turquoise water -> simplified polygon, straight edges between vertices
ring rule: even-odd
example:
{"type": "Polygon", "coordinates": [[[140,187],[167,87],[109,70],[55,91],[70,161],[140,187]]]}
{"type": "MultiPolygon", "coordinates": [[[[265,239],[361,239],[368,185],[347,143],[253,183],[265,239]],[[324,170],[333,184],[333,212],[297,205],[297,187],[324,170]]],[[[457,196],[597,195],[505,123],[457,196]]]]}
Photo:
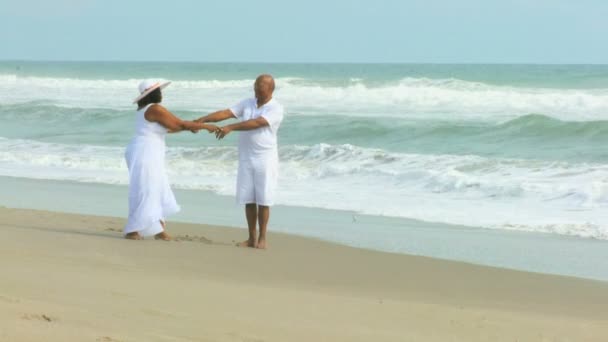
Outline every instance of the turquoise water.
{"type": "MultiPolygon", "coordinates": [[[[608,65],[522,65],[310,64],[242,64],[75,62],[4,62],[0,63],[0,175],[53,180],[124,185],[127,181],[123,152],[132,135],[134,123],[132,99],[137,95],[136,87],[141,78],[156,78],[174,82],[165,92],[164,105],[180,117],[193,118],[227,107],[252,94],[252,83],[257,74],[269,72],[277,78],[276,98],[286,107],[286,117],[279,134],[281,166],[279,203],[284,205],[346,211],[363,214],[500,230],[516,230],[608,240],[608,154],[605,148],[608,138],[608,65]]],[[[236,167],[236,135],[218,143],[211,135],[186,133],[168,137],[168,165],[174,188],[232,196],[236,167]]]]}
{"type": "Polygon", "coordinates": [[[123,80],[159,77],[168,79],[196,81],[203,80],[238,80],[255,78],[258,74],[268,72],[279,78],[290,77],[301,78],[303,82],[322,83],[328,85],[347,85],[351,79],[357,78],[370,85],[381,85],[387,82],[396,82],[405,78],[454,79],[503,86],[579,89],[608,88],[608,65],[554,65],[446,64],[320,64],[274,63],[270,64],[254,63],[184,63],[150,62],[50,62],[0,61],[0,74],[26,77],[69,78],[95,80],[123,80]]]}

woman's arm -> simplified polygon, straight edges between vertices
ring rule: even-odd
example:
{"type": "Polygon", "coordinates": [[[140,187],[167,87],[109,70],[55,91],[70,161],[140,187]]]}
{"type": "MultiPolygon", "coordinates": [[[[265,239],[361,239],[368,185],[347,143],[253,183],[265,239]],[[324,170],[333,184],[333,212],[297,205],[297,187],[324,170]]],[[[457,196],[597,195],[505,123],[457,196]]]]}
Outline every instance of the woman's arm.
{"type": "Polygon", "coordinates": [[[149,107],[144,115],[146,120],[158,123],[164,127],[171,133],[179,132],[185,130],[196,131],[204,129],[211,133],[215,131],[218,127],[200,122],[182,120],[160,105],[156,104],[149,107]]]}

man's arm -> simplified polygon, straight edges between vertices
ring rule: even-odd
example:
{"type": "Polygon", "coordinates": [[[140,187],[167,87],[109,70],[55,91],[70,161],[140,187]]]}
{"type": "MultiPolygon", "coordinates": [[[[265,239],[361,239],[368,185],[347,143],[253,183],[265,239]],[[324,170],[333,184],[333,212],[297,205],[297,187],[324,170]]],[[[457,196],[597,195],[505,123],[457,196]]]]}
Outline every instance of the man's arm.
{"type": "Polygon", "coordinates": [[[216,122],[223,121],[227,119],[236,118],[235,114],[229,109],[225,109],[223,110],[217,111],[193,121],[202,123],[207,122],[216,122]]]}
{"type": "Polygon", "coordinates": [[[219,140],[223,138],[232,131],[245,131],[252,130],[264,127],[269,125],[269,124],[264,117],[258,117],[258,118],[245,121],[233,124],[228,125],[220,128],[216,131],[216,136],[219,140]]]}

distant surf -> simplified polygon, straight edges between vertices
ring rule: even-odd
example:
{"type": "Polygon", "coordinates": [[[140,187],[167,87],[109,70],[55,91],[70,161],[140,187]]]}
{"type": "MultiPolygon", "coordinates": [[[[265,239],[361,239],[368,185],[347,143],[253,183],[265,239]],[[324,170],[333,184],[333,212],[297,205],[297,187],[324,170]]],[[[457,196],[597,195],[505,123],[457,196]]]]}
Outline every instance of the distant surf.
{"type": "MultiPolygon", "coordinates": [[[[608,87],[608,67],[562,66],[557,73],[555,66],[507,66],[317,65],[202,65],[173,63],[144,65],[145,72],[131,64],[23,63],[18,71],[8,62],[0,62],[0,175],[109,184],[126,184],[127,176],[123,158],[124,148],[132,135],[135,87],[142,76],[171,80],[173,84],[166,90],[165,105],[182,117],[192,118],[230,105],[252,94],[252,79],[258,71],[271,71],[277,75],[277,97],[288,111],[280,133],[281,176],[278,203],[290,205],[348,210],[360,213],[466,225],[485,228],[519,230],[608,239],[608,87]]],[[[204,133],[169,136],[168,165],[174,187],[233,195],[236,166],[235,136],[221,143],[204,133]]]]}

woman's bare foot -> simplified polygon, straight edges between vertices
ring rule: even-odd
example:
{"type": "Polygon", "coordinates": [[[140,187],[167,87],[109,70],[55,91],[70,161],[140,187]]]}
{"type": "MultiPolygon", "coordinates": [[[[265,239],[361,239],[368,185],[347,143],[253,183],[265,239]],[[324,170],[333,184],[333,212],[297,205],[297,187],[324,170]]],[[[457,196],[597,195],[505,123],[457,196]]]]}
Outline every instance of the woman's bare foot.
{"type": "Polygon", "coordinates": [[[132,233],[127,233],[124,237],[126,238],[124,239],[137,240],[141,240],[143,239],[141,235],[137,232],[130,232],[132,233]]]}
{"type": "Polygon", "coordinates": [[[259,238],[257,245],[257,247],[255,248],[262,249],[266,249],[267,245],[266,247],[266,239],[264,238],[259,238]]]}
{"type": "Polygon", "coordinates": [[[257,247],[255,243],[255,239],[251,239],[247,240],[237,244],[236,246],[238,247],[251,248],[255,248],[257,247]]]}
{"type": "Polygon", "coordinates": [[[172,239],[170,235],[169,235],[164,231],[160,233],[159,233],[154,236],[156,240],[158,240],[171,241],[172,239]]]}

